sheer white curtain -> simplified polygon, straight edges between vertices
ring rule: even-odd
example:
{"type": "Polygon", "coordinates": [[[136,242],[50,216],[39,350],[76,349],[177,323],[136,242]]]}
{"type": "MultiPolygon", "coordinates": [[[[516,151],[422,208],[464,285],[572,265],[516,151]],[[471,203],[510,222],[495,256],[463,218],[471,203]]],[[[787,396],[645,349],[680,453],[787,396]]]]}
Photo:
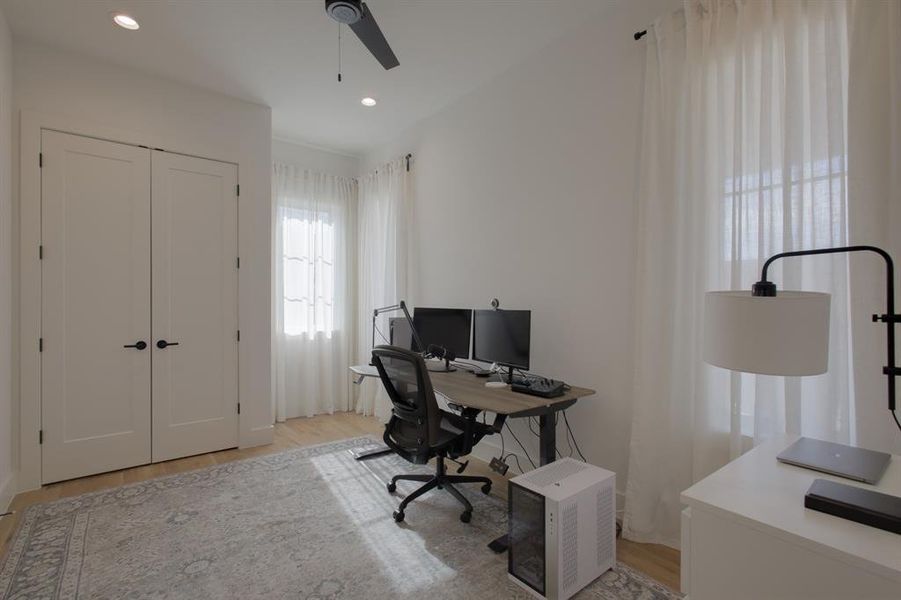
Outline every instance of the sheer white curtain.
{"type": "MultiPolygon", "coordinates": [[[[374,309],[394,305],[400,300],[406,300],[412,313],[412,274],[415,266],[411,232],[413,213],[410,179],[406,159],[399,158],[379,167],[360,180],[359,257],[359,279],[358,348],[357,359],[359,364],[368,364],[371,358],[372,336],[372,314],[374,309]]],[[[377,379],[369,378],[358,387],[356,407],[358,412],[374,415],[384,420],[390,414],[390,404],[377,379]]],[[[377,322],[376,345],[389,342],[388,318],[402,316],[400,312],[381,316],[377,322]]]]}
{"type": "Polygon", "coordinates": [[[275,164],[273,170],[273,189],[276,219],[274,259],[275,263],[275,412],[278,422],[288,418],[351,410],[352,404],[348,366],[352,363],[355,344],[355,305],[357,184],[355,180],[313,172],[289,165],[275,164]]]}
{"type": "Polygon", "coordinates": [[[808,378],[782,378],[733,373],[704,364],[701,358],[703,296],[711,289],[750,289],[767,257],[780,251],[842,245],[849,241],[847,184],[848,4],[773,0],[686,0],[682,11],[660,18],[648,31],[639,207],[639,255],[635,395],[623,533],[631,539],[679,546],[679,492],[739,454],[746,446],[785,431],[844,442],[855,442],[854,383],[851,375],[848,264],[844,256],[779,261],[771,277],[783,289],[825,290],[833,295],[829,369],[826,375],[808,378]]]}
{"type": "MultiPolygon", "coordinates": [[[[852,243],[872,244],[885,248],[896,260],[896,298],[901,297],[901,283],[898,270],[901,263],[901,1],[856,0],[853,4],[851,29],[848,118],[850,235],[852,243]]],[[[884,312],[884,266],[878,257],[862,255],[851,260],[852,312],[855,382],[858,401],[856,427],[860,444],[901,455],[901,436],[887,413],[885,378],[880,375],[886,359],[884,326],[872,324],[870,314],[884,312]]],[[[895,352],[901,354],[901,342],[895,352]]]]}

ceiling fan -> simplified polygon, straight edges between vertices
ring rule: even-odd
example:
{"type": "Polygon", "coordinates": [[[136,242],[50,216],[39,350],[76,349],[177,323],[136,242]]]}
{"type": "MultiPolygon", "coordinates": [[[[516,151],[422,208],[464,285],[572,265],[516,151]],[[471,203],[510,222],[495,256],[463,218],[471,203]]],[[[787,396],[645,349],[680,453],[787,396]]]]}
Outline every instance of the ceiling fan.
{"type": "Polygon", "coordinates": [[[331,18],[339,23],[348,25],[360,40],[386,70],[398,66],[399,62],[384,36],[371,12],[362,0],[325,0],[326,12],[331,18]]]}

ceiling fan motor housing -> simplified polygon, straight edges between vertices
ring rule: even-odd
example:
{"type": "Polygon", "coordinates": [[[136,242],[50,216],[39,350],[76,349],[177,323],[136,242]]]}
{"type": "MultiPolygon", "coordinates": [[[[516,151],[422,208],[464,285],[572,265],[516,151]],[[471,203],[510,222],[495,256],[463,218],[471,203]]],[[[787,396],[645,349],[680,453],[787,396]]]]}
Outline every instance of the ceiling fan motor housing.
{"type": "Polygon", "coordinates": [[[340,23],[349,25],[358,22],[362,17],[362,0],[325,0],[326,11],[331,18],[340,23]]]}

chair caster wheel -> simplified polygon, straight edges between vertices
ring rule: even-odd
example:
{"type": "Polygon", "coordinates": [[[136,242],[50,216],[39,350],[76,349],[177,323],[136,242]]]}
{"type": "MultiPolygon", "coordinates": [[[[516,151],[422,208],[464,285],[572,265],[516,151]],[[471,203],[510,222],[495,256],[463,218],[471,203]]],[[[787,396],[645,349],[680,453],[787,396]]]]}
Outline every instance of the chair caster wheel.
{"type": "Polygon", "coordinates": [[[464,523],[468,523],[471,521],[471,517],[472,515],[471,511],[464,511],[460,516],[460,520],[464,523]]]}
{"type": "Polygon", "coordinates": [[[393,514],[394,521],[399,523],[404,521],[405,515],[403,511],[395,511],[393,514]]]}
{"type": "Polygon", "coordinates": [[[394,493],[396,490],[396,484],[393,482],[387,484],[387,489],[389,493],[394,493]]]}
{"type": "Polygon", "coordinates": [[[482,493],[486,495],[490,494],[491,490],[491,486],[492,487],[490,483],[486,483],[488,484],[484,484],[481,488],[482,493]]]}

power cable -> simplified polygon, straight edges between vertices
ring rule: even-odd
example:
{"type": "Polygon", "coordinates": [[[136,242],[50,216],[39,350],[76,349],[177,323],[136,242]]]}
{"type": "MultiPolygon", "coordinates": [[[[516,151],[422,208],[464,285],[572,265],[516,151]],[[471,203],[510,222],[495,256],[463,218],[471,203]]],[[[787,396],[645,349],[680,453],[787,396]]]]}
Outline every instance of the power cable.
{"type": "Polygon", "coordinates": [[[572,441],[575,445],[576,450],[584,463],[588,461],[584,456],[580,449],[573,433],[567,417],[566,411],[564,409],[563,415],[566,427],[568,431],[569,435],[572,439],[572,441]]]}
{"type": "Polygon", "coordinates": [[[522,443],[516,435],[515,433],[509,425],[505,423],[505,425],[512,435],[517,443],[524,452],[526,457],[529,461],[533,469],[537,467],[522,443]]]}

